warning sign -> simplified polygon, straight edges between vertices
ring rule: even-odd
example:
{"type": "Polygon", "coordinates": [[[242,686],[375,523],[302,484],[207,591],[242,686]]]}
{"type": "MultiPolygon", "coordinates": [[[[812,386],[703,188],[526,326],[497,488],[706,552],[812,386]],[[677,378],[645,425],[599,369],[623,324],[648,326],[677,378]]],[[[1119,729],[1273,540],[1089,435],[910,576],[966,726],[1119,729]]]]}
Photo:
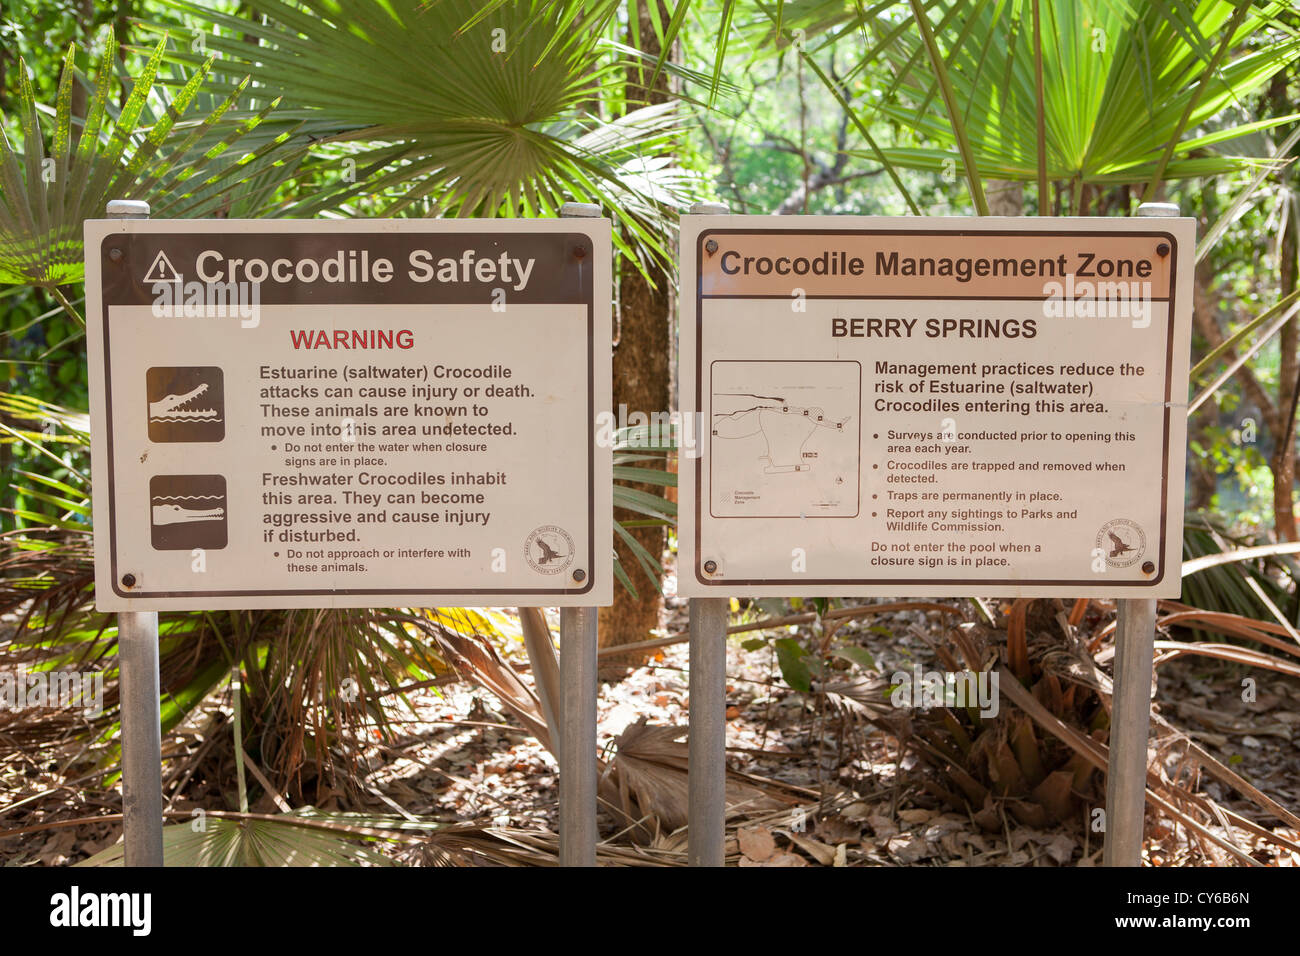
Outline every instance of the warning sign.
{"type": "Polygon", "coordinates": [[[612,601],[612,451],[597,441],[597,414],[610,406],[610,231],[606,220],[219,222],[105,221],[87,223],[88,339],[92,395],[97,605],[104,610],[476,605],[602,605],[612,601]]]}
{"type": "Polygon", "coordinates": [[[183,277],[178,273],[167,257],[165,252],[160,251],[154,260],[153,265],[145,272],[144,281],[153,283],[164,282],[178,282],[183,281],[183,277]]]}
{"type": "Polygon", "coordinates": [[[753,218],[720,216],[683,218],[681,405],[696,434],[682,456],[679,591],[687,596],[907,596],[1175,596],[1179,593],[1194,221],[1189,219],[886,219],[847,217],[753,218]]]}

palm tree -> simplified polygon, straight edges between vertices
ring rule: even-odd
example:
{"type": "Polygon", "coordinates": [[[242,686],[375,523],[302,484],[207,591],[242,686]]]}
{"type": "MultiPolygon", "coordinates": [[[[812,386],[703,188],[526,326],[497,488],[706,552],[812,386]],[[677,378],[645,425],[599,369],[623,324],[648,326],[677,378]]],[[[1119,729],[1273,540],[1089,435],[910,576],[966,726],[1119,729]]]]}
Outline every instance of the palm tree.
{"type": "Polygon", "coordinates": [[[1224,123],[1225,113],[1300,56],[1300,38],[1279,35],[1276,41],[1250,50],[1246,41],[1265,32],[1283,3],[1237,4],[1216,0],[1169,4],[1080,3],[1050,0],[1010,6],[955,0],[925,4],[911,0],[917,30],[898,33],[894,24],[875,17],[860,24],[877,42],[865,55],[860,67],[880,65],[891,80],[878,109],[932,145],[888,148],[883,152],[893,164],[937,171],[953,167],[967,178],[976,208],[984,213],[982,179],[989,176],[1038,184],[1038,213],[1060,210],[1086,216],[1091,199],[1101,190],[1118,186],[1141,187],[1140,197],[1149,201],[1166,181],[1229,174],[1250,166],[1252,159],[1223,152],[1227,144],[1294,118],[1282,116],[1241,124],[1224,123]],[[945,47],[937,37],[943,29],[950,38],[945,47]]]}
{"type": "MultiPolygon", "coordinates": [[[[681,170],[663,160],[678,130],[672,104],[656,104],[606,121],[589,108],[620,69],[603,38],[619,7],[615,3],[531,2],[484,6],[465,0],[392,0],[304,0],[252,0],[247,4],[261,19],[249,20],[180,0],[175,5],[225,31],[206,42],[221,54],[223,68],[251,72],[256,93],[285,99],[277,116],[298,121],[315,142],[332,148],[303,175],[313,194],[281,210],[296,215],[367,209],[383,215],[498,216],[555,216],[564,201],[596,202],[633,236],[620,251],[664,257],[664,204],[678,200],[688,185],[681,170]]],[[[199,57],[179,50],[172,58],[191,64],[199,57]]]]}
{"type": "MultiPolygon", "coordinates": [[[[1283,115],[1246,123],[1223,122],[1225,112],[1300,57],[1300,36],[1287,18],[1289,0],[1166,0],[1136,4],[1118,0],[887,0],[869,4],[847,4],[839,0],[815,0],[799,4],[755,4],[756,12],[741,18],[739,4],[727,3],[715,42],[717,68],[711,79],[714,94],[720,88],[724,58],[735,33],[762,56],[794,52],[851,114],[867,146],[859,154],[882,163],[914,213],[920,212],[895,170],[905,167],[964,176],[977,214],[989,213],[982,183],[986,177],[1038,183],[1040,215],[1056,208],[1086,214],[1089,187],[1142,186],[1147,200],[1168,180],[1222,175],[1248,168],[1255,159],[1223,153],[1224,145],[1297,118],[1283,115]],[[833,82],[818,65],[817,57],[836,44],[859,53],[833,82]],[[902,135],[925,145],[879,145],[870,130],[878,120],[889,120],[902,135]],[[1059,204],[1052,188],[1065,188],[1059,204]]],[[[665,35],[671,43],[693,3],[682,0],[665,35]]]]}
{"type": "Polygon", "coordinates": [[[0,283],[44,288],[80,326],[85,322],[60,289],[83,281],[82,225],[87,218],[100,218],[109,199],[144,199],[163,216],[209,216],[223,206],[225,192],[264,173],[272,160],[282,160],[288,134],[265,136],[256,132],[275,103],[250,112],[243,101],[247,77],[233,83],[226,98],[195,118],[189,114],[212,67],[212,57],[198,63],[190,75],[177,78],[178,89],[168,97],[157,81],[168,42],[164,35],[148,58],[123,105],[117,109],[109,97],[115,86],[113,32],[108,28],[104,36],[87,115],[76,130],[72,110],[76,48],[71,45],[65,55],[53,118],[53,136],[47,142],[26,64],[19,60],[19,142],[10,142],[0,116],[0,283]]]}
{"type": "MultiPolygon", "coordinates": [[[[107,198],[144,198],[169,217],[238,214],[555,215],[565,200],[598,202],[620,222],[619,247],[634,270],[665,257],[665,214],[696,186],[664,156],[678,128],[672,104],[653,104],[605,121],[583,106],[612,73],[601,32],[612,24],[613,6],[587,14],[576,5],[522,4],[483,18],[474,4],[355,0],[298,6],[259,0],[266,22],[211,14],[230,35],[208,41],[222,57],[203,59],[159,40],[115,122],[112,117],[113,59],[105,54],[90,116],[74,156],[69,152],[71,59],[55,113],[55,179],[40,179],[45,150],[34,97],[26,95],[20,149],[3,144],[0,171],[6,178],[0,213],[0,267],[6,280],[47,288],[80,321],[69,287],[82,279],[81,222],[101,215],[107,198]],[[201,123],[185,119],[186,110],[215,93],[224,98],[201,123]],[[169,99],[157,83],[168,60],[182,68],[169,99]],[[299,200],[286,203],[281,187],[292,177],[299,200]],[[242,137],[256,144],[249,152],[229,149],[242,137]]],[[[332,745],[383,713],[375,702],[384,691],[437,678],[444,669],[436,651],[414,638],[397,613],[167,614],[161,626],[165,726],[172,727],[209,696],[229,686],[232,665],[241,671],[248,735],[275,788],[308,791],[311,776],[329,778],[332,745]],[[340,703],[337,690],[349,676],[359,682],[353,700],[340,703]]],[[[16,493],[23,531],[6,541],[8,564],[19,577],[0,590],[0,606],[29,609],[33,626],[5,645],[5,654],[59,660],[110,660],[116,633],[93,613],[88,573],[89,492],[84,472],[72,463],[87,443],[80,416],[14,396],[0,396],[0,412],[13,422],[3,437],[49,460],[48,443],[72,451],[44,475],[32,470],[16,493]],[[75,428],[42,434],[40,422],[72,422],[75,428]]],[[[664,453],[623,436],[615,501],[643,522],[671,522],[673,505],[627,482],[669,484],[672,476],[646,464],[664,453]]],[[[657,582],[658,560],[620,526],[619,538],[649,579],[657,582]]],[[[632,579],[620,564],[615,571],[630,589],[632,579]]]]}
{"type": "MultiPolygon", "coordinates": [[[[358,0],[250,0],[248,6],[263,18],[251,21],[179,0],[176,6],[225,30],[207,43],[222,54],[223,67],[251,71],[255,93],[284,99],[277,116],[298,122],[316,144],[315,157],[301,169],[304,197],[277,210],[278,215],[355,214],[446,216],[556,216],[565,201],[596,203],[613,219],[625,294],[642,278],[655,283],[662,298],[675,210],[698,196],[701,182],[672,159],[680,128],[674,103],[661,97],[627,95],[622,76],[645,66],[645,56],[606,39],[618,30],[620,3],[541,2],[497,3],[358,0]],[[618,114],[603,118],[602,101],[617,98],[618,114]]],[[[673,504],[646,491],[646,484],[670,484],[665,470],[646,466],[647,458],[664,456],[666,448],[623,448],[614,504],[634,516],[618,528],[615,573],[632,596],[637,591],[626,564],[638,565],[657,590],[659,551],[639,526],[671,524],[673,504]]],[[[195,56],[176,52],[176,60],[193,63],[195,56]]]]}

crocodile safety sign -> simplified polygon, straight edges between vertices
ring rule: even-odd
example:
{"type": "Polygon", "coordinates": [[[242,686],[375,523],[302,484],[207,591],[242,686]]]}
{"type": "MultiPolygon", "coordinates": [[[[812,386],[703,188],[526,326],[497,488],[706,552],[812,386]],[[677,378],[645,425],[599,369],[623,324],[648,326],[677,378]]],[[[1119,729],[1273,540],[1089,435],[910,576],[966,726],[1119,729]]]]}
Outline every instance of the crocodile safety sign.
{"type": "Polygon", "coordinates": [[[610,225],[605,219],[464,221],[95,221],[86,224],[97,606],[104,610],[480,605],[603,605],[612,601],[612,452],[594,427],[599,412],[610,407],[610,225]]]}
{"type": "Polygon", "coordinates": [[[1180,572],[1194,221],[1189,219],[937,219],[684,217],[681,234],[681,404],[685,421],[696,423],[680,462],[679,592],[688,596],[1177,596],[1180,572]]]}

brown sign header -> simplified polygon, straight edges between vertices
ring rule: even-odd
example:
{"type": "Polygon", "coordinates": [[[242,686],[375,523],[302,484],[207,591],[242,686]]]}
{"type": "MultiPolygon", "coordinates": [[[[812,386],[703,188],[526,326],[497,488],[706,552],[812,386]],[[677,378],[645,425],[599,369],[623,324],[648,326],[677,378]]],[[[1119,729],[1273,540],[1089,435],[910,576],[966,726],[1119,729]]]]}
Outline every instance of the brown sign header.
{"type": "Polygon", "coordinates": [[[180,302],[194,287],[256,285],[261,304],[343,304],[458,303],[587,304],[593,299],[591,239],[581,232],[367,232],[348,234],[324,232],[143,232],[126,229],[106,235],[99,250],[106,303],[150,305],[167,293],[180,302]]]}
{"type": "Polygon", "coordinates": [[[793,296],[798,288],[805,296],[1036,299],[1050,296],[1164,299],[1170,295],[1176,240],[1169,232],[1098,231],[1094,233],[1024,232],[884,231],[877,233],[858,231],[749,232],[719,229],[702,231],[698,239],[701,296],[793,296]]]}

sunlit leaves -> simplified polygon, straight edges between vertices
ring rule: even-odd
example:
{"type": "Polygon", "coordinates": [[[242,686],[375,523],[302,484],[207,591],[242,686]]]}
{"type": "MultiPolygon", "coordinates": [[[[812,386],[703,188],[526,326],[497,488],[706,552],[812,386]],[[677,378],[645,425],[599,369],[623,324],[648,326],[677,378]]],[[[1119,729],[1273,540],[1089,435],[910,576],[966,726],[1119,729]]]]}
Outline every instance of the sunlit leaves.
{"type": "MultiPolygon", "coordinates": [[[[164,35],[134,79],[121,109],[114,104],[118,82],[114,69],[115,44],[109,29],[96,67],[86,117],[73,117],[71,92],[75,73],[75,46],[67,50],[54,111],[52,136],[47,139],[26,64],[19,60],[17,141],[4,134],[4,118],[0,116],[0,281],[54,289],[83,279],[82,227],[86,219],[102,217],[109,199],[143,199],[150,202],[155,215],[176,217],[209,215],[226,201],[222,193],[259,168],[257,164],[213,160],[258,127],[274,103],[249,116],[232,113],[243,88],[239,85],[221,105],[197,120],[187,116],[212,62],[208,59],[168,98],[156,85],[168,42],[164,35]]],[[[260,149],[260,159],[279,142],[274,140],[260,149]]]]}

